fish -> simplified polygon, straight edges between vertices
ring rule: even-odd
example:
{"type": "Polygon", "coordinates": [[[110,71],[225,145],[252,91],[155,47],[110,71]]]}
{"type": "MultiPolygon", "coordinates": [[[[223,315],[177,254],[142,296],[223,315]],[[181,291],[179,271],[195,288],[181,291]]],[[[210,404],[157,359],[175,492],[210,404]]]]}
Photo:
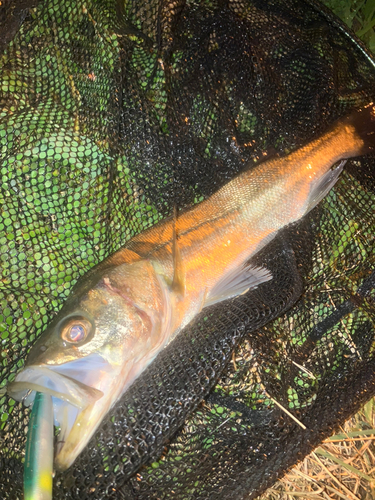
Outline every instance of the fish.
{"type": "Polygon", "coordinates": [[[253,264],[253,257],[285,227],[299,220],[317,205],[336,183],[347,159],[371,153],[375,146],[375,105],[371,103],[332,124],[327,131],[288,155],[273,158],[247,168],[205,200],[180,213],[165,219],[135,236],[120,249],[91,270],[77,282],[63,307],[39,338],[28,354],[25,365],[7,389],[11,398],[32,405],[36,390],[52,395],[55,423],[60,429],[55,448],[55,468],[63,471],[72,465],[111,408],[164,348],[206,307],[243,294],[273,279],[272,273],[266,268],[253,264]]]}
{"type": "Polygon", "coordinates": [[[53,408],[51,395],[37,392],[35,396],[28,428],[27,439],[25,453],[24,478],[24,500],[52,500],[53,466],[54,431],[53,422],[53,408]]]}

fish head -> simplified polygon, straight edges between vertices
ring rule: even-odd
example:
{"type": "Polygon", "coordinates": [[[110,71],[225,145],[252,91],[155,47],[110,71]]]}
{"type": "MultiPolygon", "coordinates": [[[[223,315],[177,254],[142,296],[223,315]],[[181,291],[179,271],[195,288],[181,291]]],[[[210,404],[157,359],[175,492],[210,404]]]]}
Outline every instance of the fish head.
{"type": "Polygon", "coordinates": [[[101,356],[114,367],[137,355],[141,343],[149,337],[153,326],[152,321],[147,313],[118,289],[105,283],[106,279],[100,281],[97,285],[81,298],[68,302],[57,317],[37,341],[30,351],[27,359],[26,366],[35,365],[41,365],[49,367],[62,365],[85,358],[93,354],[101,356]]]}
{"type": "MultiPolygon", "coordinates": [[[[33,402],[36,391],[50,394],[53,398],[55,424],[60,427],[56,449],[55,466],[60,469],[68,468],[85,446],[108,411],[149,362],[160,330],[159,312],[160,299],[154,300],[155,306],[153,310],[151,298],[146,298],[152,306],[145,310],[137,294],[108,277],[103,277],[90,290],[84,289],[82,293],[74,293],[31,349],[23,369],[8,387],[7,392],[12,398],[23,401],[28,406],[33,402]]],[[[153,292],[145,286],[140,286],[140,292],[153,292]]],[[[161,288],[157,284],[154,294],[157,298],[161,288]]]]}

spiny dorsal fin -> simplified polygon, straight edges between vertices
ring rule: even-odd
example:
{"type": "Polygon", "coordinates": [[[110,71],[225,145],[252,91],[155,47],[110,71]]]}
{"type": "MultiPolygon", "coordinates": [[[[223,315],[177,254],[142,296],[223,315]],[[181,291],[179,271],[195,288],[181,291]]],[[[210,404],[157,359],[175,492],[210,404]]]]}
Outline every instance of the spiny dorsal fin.
{"type": "Polygon", "coordinates": [[[179,295],[183,296],[185,291],[185,274],[183,268],[182,258],[178,243],[178,236],[176,227],[177,225],[177,210],[174,206],[174,210],[172,226],[172,249],[173,271],[173,278],[171,286],[172,290],[179,295]]]}

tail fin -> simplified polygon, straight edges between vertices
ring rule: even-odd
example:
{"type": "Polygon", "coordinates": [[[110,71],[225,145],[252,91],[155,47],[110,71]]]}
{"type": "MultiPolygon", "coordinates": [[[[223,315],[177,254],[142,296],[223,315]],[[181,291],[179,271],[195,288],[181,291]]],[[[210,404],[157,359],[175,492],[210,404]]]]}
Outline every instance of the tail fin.
{"type": "Polygon", "coordinates": [[[375,106],[373,102],[356,111],[344,119],[344,125],[346,121],[346,123],[354,128],[358,137],[363,141],[363,145],[358,152],[358,156],[361,155],[373,152],[375,152],[375,106]]]}

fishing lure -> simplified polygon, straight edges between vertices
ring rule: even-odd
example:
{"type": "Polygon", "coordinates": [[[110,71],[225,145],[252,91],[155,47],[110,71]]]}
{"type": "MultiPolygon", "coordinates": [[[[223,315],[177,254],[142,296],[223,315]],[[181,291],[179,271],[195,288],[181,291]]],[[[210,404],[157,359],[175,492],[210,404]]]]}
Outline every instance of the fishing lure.
{"type": "Polygon", "coordinates": [[[52,397],[47,393],[36,392],[33,406],[29,423],[25,453],[24,476],[24,500],[52,500],[53,459],[53,448],[54,434],[52,397]]]}

